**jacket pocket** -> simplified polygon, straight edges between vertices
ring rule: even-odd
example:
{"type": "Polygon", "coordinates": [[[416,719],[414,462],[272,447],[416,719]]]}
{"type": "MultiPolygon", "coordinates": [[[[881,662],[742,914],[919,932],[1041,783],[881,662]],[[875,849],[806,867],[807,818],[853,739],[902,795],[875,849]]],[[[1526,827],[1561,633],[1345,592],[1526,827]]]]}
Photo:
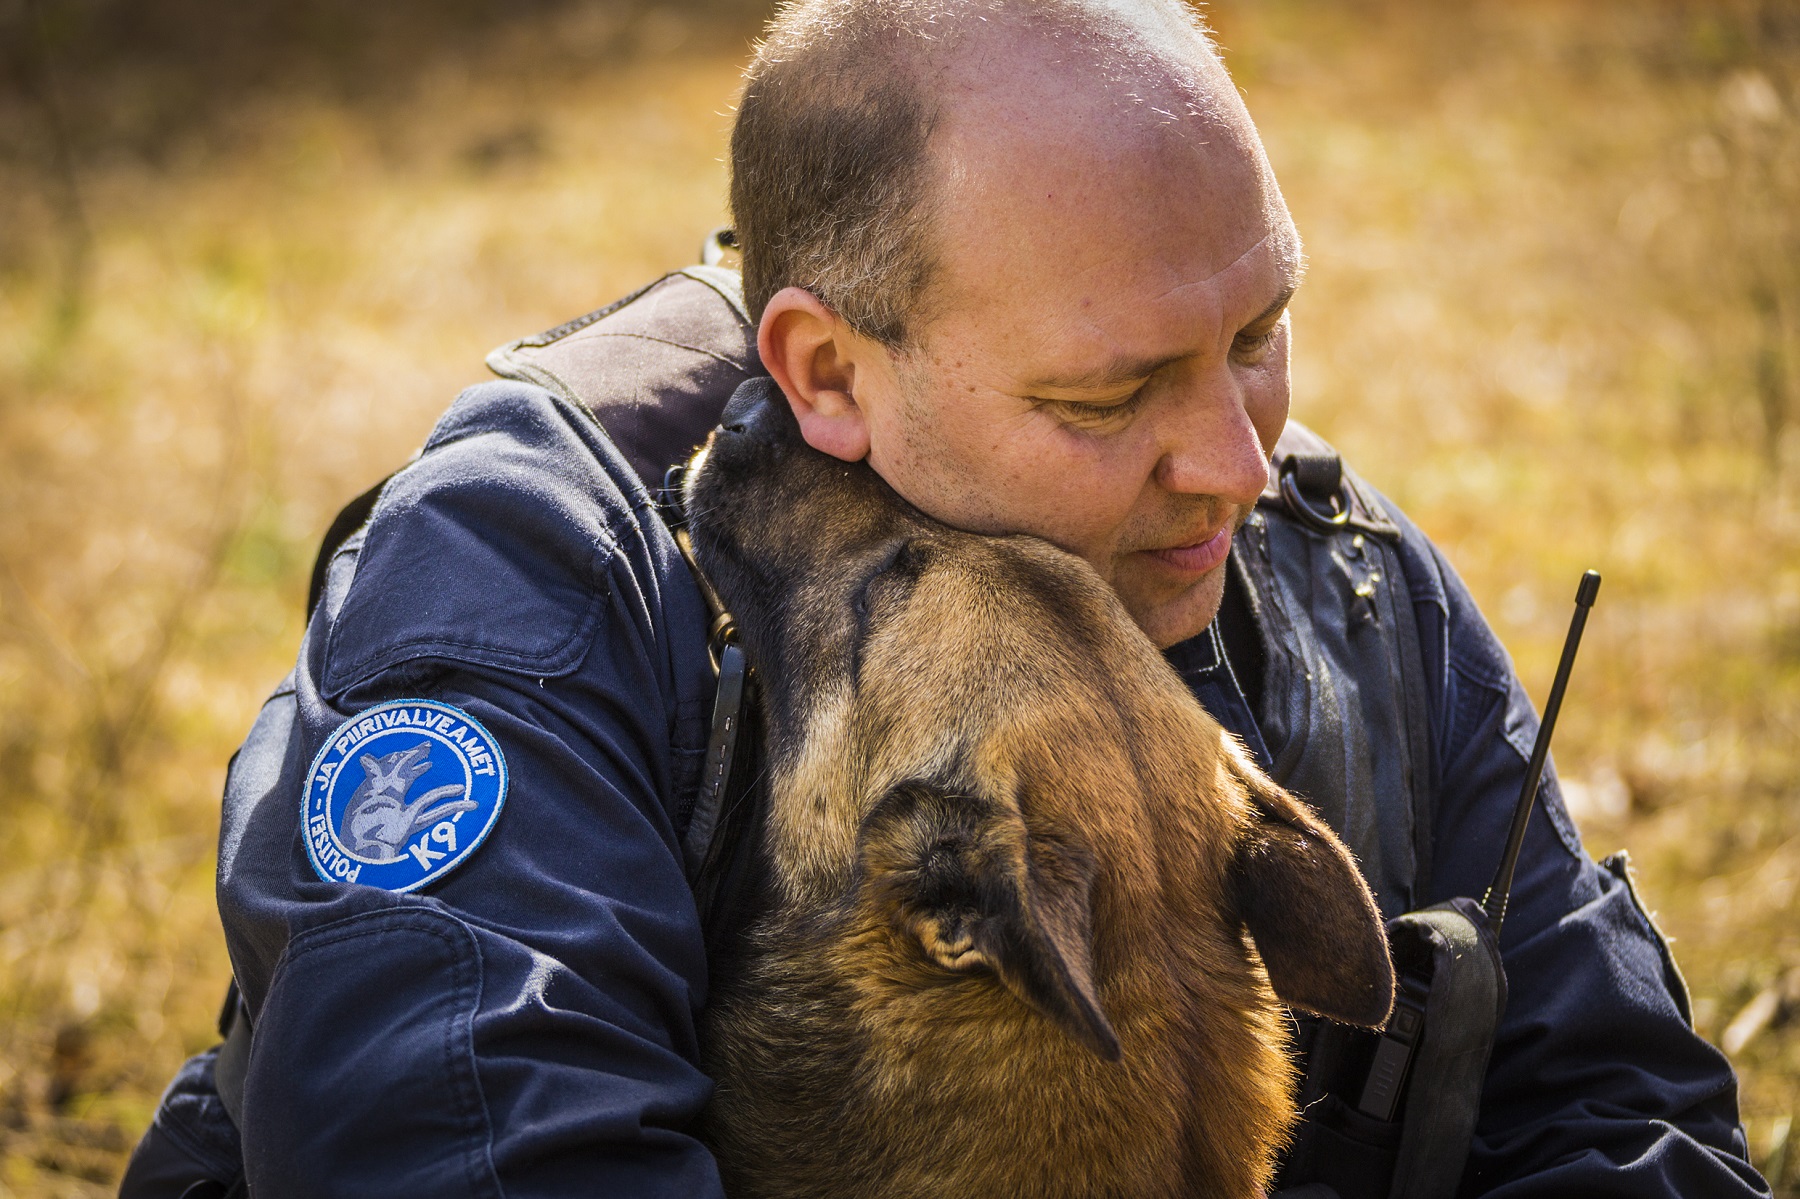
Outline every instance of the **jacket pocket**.
{"type": "Polygon", "coordinates": [[[474,935],[458,919],[426,907],[409,905],[350,917],[295,936],[278,966],[256,1024],[245,1087],[243,1140],[247,1178],[258,1199],[288,1196],[369,1195],[500,1196],[491,1155],[491,1128],[475,1069],[471,1024],[481,996],[481,961],[474,935]]]}

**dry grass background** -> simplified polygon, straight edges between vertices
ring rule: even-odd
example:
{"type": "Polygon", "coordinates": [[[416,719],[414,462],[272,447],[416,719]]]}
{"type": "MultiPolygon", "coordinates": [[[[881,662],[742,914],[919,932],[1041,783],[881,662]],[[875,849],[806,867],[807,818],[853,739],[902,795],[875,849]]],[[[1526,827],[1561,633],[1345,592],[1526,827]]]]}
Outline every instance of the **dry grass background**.
{"type": "MultiPolygon", "coordinates": [[[[227,756],[294,652],[310,551],[338,504],[402,462],[491,345],[583,311],[688,258],[721,211],[723,143],[737,64],[758,14],[753,0],[656,7],[634,0],[356,4],[0,0],[0,1196],[106,1194],[176,1062],[207,1044],[227,967],[212,901],[216,798],[227,756]]],[[[1211,12],[1308,242],[1313,273],[1297,304],[1296,407],[1445,546],[1542,698],[1581,567],[1607,574],[1558,745],[1592,851],[1628,846],[1690,979],[1702,1031],[1733,1046],[1753,1149],[1783,1195],[1800,1195],[1800,1149],[1788,1148],[1800,1097],[1800,156],[1800,8],[1766,0],[1428,3],[1222,0],[1211,12]]]]}

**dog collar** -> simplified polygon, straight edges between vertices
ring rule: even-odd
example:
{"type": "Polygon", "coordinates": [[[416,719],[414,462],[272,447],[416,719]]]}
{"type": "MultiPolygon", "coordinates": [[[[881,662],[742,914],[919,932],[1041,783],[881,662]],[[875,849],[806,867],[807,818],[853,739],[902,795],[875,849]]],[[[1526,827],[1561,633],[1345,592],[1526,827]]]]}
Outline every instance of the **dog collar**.
{"type": "Polygon", "coordinates": [[[718,682],[707,749],[695,804],[682,840],[684,863],[691,882],[698,879],[715,852],[714,839],[727,808],[727,797],[743,715],[749,666],[738,640],[737,623],[696,558],[680,494],[687,466],[678,464],[667,471],[657,501],[660,510],[708,608],[711,619],[708,632],[708,649],[718,682]]]}

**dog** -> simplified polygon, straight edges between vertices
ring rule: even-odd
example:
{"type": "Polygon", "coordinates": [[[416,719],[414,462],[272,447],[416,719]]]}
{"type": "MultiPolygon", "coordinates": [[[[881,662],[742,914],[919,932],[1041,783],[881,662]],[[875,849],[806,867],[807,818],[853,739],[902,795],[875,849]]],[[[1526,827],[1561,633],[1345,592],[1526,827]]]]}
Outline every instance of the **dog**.
{"type": "Polygon", "coordinates": [[[704,1064],[718,1085],[703,1125],[731,1194],[752,1199],[824,1196],[1239,1197],[1263,1195],[1296,1117],[1284,1003],[1366,1028],[1382,1025],[1392,1005],[1393,976],[1380,917],[1347,849],[1308,808],[1276,785],[1201,706],[1089,565],[1033,536],[977,537],[914,510],[870,469],[812,451],[774,384],[758,379],[741,388],[686,474],[682,494],[695,558],[736,619],[763,715],[767,809],[755,849],[760,886],[733,951],[719,956],[701,1030],[704,1064]]]}

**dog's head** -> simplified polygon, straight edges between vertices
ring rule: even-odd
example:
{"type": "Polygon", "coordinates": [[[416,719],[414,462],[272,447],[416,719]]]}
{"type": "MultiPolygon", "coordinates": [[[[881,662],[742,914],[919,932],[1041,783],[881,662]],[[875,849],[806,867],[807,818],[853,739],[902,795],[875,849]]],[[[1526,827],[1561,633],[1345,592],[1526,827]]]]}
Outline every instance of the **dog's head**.
{"type": "Polygon", "coordinates": [[[1034,537],[978,537],[940,524],[911,507],[868,468],[811,450],[776,386],[758,379],[741,387],[686,477],[684,500],[697,558],[735,617],[756,674],[771,746],[768,860],[784,901],[821,911],[879,913],[896,955],[886,968],[917,984],[951,973],[985,973],[1108,1058],[1120,1050],[1101,998],[1115,956],[1142,947],[1095,945],[1093,930],[1138,922],[1168,889],[1171,861],[1194,876],[1179,881],[1246,923],[1284,1000],[1363,1025],[1385,1019],[1393,989],[1384,939],[1368,892],[1342,844],[1299,803],[1256,801],[1239,776],[1247,764],[1088,565],[1034,537]]]}

